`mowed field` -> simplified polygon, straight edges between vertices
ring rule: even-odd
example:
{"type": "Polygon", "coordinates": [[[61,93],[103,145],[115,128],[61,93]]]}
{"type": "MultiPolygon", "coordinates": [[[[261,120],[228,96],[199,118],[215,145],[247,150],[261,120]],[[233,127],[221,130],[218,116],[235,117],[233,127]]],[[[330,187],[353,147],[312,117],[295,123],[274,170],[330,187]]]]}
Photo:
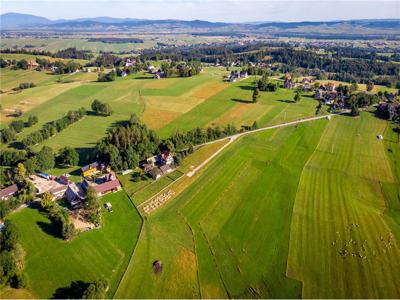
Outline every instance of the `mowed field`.
{"type": "MultiPolygon", "coordinates": [[[[222,77],[227,74],[224,68],[205,68],[205,72],[192,78],[172,78],[155,80],[144,74],[138,74],[118,79],[114,82],[104,83],[96,82],[97,73],[79,73],[60,77],[62,83],[58,83],[58,76],[44,74],[34,71],[20,71],[21,75],[28,79],[30,75],[38,77],[37,87],[14,93],[10,92],[0,95],[3,107],[2,111],[1,126],[5,126],[9,122],[14,119],[11,115],[17,108],[25,112],[21,119],[26,120],[29,114],[37,115],[39,119],[38,123],[19,134],[17,140],[21,140],[30,132],[40,129],[44,123],[60,118],[68,111],[84,107],[90,111],[90,105],[94,99],[109,103],[114,111],[111,117],[103,117],[90,114],[34,148],[36,150],[46,144],[56,150],[67,145],[75,147],[82,153],[93,147],[99,139],[103,137],[108,129],[120,122],[127,120],[132,113],[139,115],[144,123],[158,132],[161,138],[166,138],[178,130],[185,131],[200,127],[233,124],[238,127],[252,125],[255,120],[259,126],[284,122],[313,115],[317,104],[315,100],[305,95],[299,103],[292,103],[294,91],[282,89],[274,93],[262,93],[258,103],[251,103],[252,88],[254,79],[250,78],[231,84],[223,81],[222,77]]],[[[8,87],[17,86],[21,81],[12,74],[17,71],[5,70],[2,76],[8,80],[8,87]]]]}
{"type": "Polygon", "coordinates": [[[58,289],[68,287],[72,281],[79,281],[90,282],[102,278],[107,279],[110,285],[108,295],[111,299],[128,263],[137,240],[141,225],[141,218],[125,193],[122,191],[117,193],[107,195],[102,198],[102,203],[109,202],[113,205],[113,213],[104,212],[104,223],[102,227],[78,235],[74,240],[67,242],[55,236],[51,223],[39,210],[32,208],[26,208],[19,212],[10,215],[10,219],[15,222],[21,233],[21,242],[27,254],[25,271],[29,281],[29,290],[34,298],[51,298],[58,289]]]}
{"type": "Polygon", "coordinates": [[[386,130],[387,123],[372,116],[368,113],[364,113],[361,119],[355,120],[346,118],[334,119],[323,135],[316,150],[304,168],[296,198],[292,221],[289,260],[287,275],[303,281],[303,297],[311,298],[398,298],[400,294],[400,242],[393,234],[384,214],[389,207],[388,203],[399,202],[399,194],[385,194],[381,184],[396,184],[399,192],[399,182],[394,176],[390,161],[385,153],[384,144],[375,137],[386,130]]]}
{"type": "Polygon", "coordinates": [[[214,298],[240,297],[285,298],[399,298],[400,274],[399,219],[399,198],[398,159],[387,154],[396,154],[400,147],[394,143],[396,136],[387,128],[387,122],[376,118],[369,113],[363,113],[360,118],[337,116],[330,121],[322,120],[247,136],[234,143],[209,165],[189,187],[167,205],[148,217],[132,260],[115,296],[119,298],[195,297],[214,298]],[[161,274],[154,274],[151,267],[154,260],[162,260],[164,268],[161,274]],[[376,140],[376,135],[386,130],[386,141],[376,140]],[[385,183],[390,187],[381,189],[385,183]],[[389,144],[391,151],[385,150],[389,144]]]}

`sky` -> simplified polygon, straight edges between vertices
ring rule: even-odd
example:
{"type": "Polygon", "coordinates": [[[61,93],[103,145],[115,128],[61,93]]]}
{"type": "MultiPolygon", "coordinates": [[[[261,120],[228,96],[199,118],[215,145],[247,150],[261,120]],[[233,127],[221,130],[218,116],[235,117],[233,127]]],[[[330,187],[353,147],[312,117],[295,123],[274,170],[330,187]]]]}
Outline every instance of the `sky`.
{"type": "Polygon", "coordinates": [[[275,21],[317,21],[359,19],[395,18],[400,18],[400,0],[377,0],[373,1],[357,0],[286,0],[282,1],[278,0],[28,0],[0,0],[0,10],[1,14],[9,12],[27,13],[54,19],[67,19],[104,16],[149,19],[172,19],[191,20],[198,19],[211,21],[232,22],[275,21]]]}

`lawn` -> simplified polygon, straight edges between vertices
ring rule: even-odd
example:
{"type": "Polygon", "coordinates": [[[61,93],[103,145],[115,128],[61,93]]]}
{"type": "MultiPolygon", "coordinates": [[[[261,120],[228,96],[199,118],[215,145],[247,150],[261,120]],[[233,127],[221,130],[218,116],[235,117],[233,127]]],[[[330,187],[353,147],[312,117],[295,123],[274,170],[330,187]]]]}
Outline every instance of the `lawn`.
{"type": "Polygon", "coordinates": [[[108,298],[112,296],[127,265],[137,240],[141,225],[141,220],[136,210],[124,192],[116,193],[107,195],[102,198],[102,203],[111,202],[113,206],[113,213],[104,212],[104,224],[100,229],[96,229],[80,234],[71,242],[67,242],[52,235],[52,228],[49,220],[36,209],[28,208],[9,216],[17,225],[21,232],[21,242],[27,254],[25,270],[29,280],[29,288],[35,298],[51,298],[57,289],[69,286],[72,281],[81,280],[87,282],[106,277],[110,284],[110,289],[108,293],[108,298]]]}

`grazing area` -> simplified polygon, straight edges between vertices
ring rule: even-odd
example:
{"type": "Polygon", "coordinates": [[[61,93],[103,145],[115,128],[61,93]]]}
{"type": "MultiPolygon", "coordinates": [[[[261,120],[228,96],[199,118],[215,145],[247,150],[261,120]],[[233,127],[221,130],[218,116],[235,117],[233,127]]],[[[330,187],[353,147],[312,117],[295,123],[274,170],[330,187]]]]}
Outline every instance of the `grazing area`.
{"type": "Polygon", "coordinates": [[[218,159],[214,160],[198,178],[169,205],[148,219],[132,261],[128,269],[132,273],[123,280],[117,292],[116,297],[159,297],[161,289],[165,296],[218,298],[235,297],[259,297],[297,297],[301,295],[301,283],[285,276],[290,228],[290,214],[296,193],[296,187],[304,164],[312,153],[325,126],[325,120],[310,124],[270,131],[246,137],[232,145],[218,159]],[[148,272],[148,265],[155,259],[162,259],[165,271],[154,279],[154,275],[148,272]],[[184,277],[176,277],[181,271],[188,275],[184,277]],[[280,194],[285,192],[285,201],[281,201],[280,194]],[[290,161],[297,163],[290,167],[286,164],[290,161]],[[284,172],[285,176],[275,176],[279,172],[284,172]],[[175,228],[173,232],[167,230],[171,227],[175,228]],[[164,242],[168,238],[175,242],[164,242]],[[147,288],[137,289],[144,284],[147,288]],[[177,257],[185,257],[180,262],[177,257]]]}
{"type": "Polygon", "coordinates": [[[387,221],[397,215],[391,223],[398,218],[398,211],[393,211],[386,218],[384,214],[390,206],[398,200],[395,194],[385,193],[382,189],[382,184],[398,184],[393,172],[382,142],[376,138],[377,133],[385,131],[386,123],[366,113],[356,120],[343,118],[333,120],[321,138],[317,148],[304,168],[296,197],[291,230],[290,249],[287,275],[303,282],[303,296],[307,298],[396,298],[400,293],[400,283],[398,275],[400,271],[400,245],[387,221]],[[346,135],[337,133],[346,131],[346,135]],[[363,282],[370,282],[366,286],[363,282]]]}
{"type": "Polygon", "coordinates": [[[376,138],[376,133],[385,131],[386,121],[377,119],[369,113],[363,113],[360,118],[336,117],[330,121],[322,120],[247,136],[236,142],[202,171],[192,184],[162,208],[148,217],[128,270],[116,293],[116,297],[150,298],[165,297],[201,297],[210,298],[243,297],[247,298],[350,297],[383,297],[392,298],[399,294],[399,274],[398,211],[394,189],[398,189],[398,182],[390,166],[398,163],[386,155],[384,143],[376,138]],[[155,260],[163,261],[163,271],[155,275],[151,267],[155,260]],[[381,185],[390,185],[384,194],[381,185]],[[334,190],[329,183],[339,181],[334,190]],[[387,212],[387,203],[392,203],[390,212],[387,212]],[[359,284],[365,281],[369,282],[368,287],[359,284]],[[348,135],[341,134],[346,127],[348,135]],[[384,280],[387,288],[381,289],[384,280]]]}
{"type": "Polygon", "coordinates": [[[108,296],[112,296],[127,265],[137,240],[141,225],[141,219],[126,194],[123,191],[107,195],[102,198],[103,203],[110,202],[113,208],[113,212],[104,212],[104,223],[101,228],[82,233],[73,240],[67,242],[55,235],[54,225],[37,208],[28,208],[14,214],[9,217],[20,228],[22,244],[27,253],[26,262],[26,272],[30,285],[30,291],[35,298],[50,298],[55,295],[62,296],[62,289],[68,287],[74,281],[90,282],[105,277],[109,282],[108,296]]]}

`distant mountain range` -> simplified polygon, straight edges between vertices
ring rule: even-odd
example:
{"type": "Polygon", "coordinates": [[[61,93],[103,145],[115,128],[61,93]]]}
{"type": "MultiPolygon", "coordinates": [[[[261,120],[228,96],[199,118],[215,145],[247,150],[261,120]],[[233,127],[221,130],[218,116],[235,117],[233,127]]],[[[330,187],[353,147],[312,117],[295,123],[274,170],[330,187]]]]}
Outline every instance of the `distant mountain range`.
{"type": "Polygon", "coordinates": [[[63,19],[53,20],[33,15],[16,13],[7,13],[0,16],[0,25],[2,30],[19,30],[24,29],[76,31],[105,31],[112,30],[121,31],[125,30],[134,31],[144,31],[161,30],[175,32],[206,32],[216,30],[219,32],[244,32],[273,33],[277,34],[282,33],[289,33],[294,35],[303,33],[314,34],[388,34],[400,36],[400,19],[353,20],[316,22],[307,21],[303,22],[267,22],[235,23],[213,22],[198,20],[187,21],[181,20],[150,20],[131,18],[117,18],[107,17],[83,18],[68,20],[63,19]]]}

